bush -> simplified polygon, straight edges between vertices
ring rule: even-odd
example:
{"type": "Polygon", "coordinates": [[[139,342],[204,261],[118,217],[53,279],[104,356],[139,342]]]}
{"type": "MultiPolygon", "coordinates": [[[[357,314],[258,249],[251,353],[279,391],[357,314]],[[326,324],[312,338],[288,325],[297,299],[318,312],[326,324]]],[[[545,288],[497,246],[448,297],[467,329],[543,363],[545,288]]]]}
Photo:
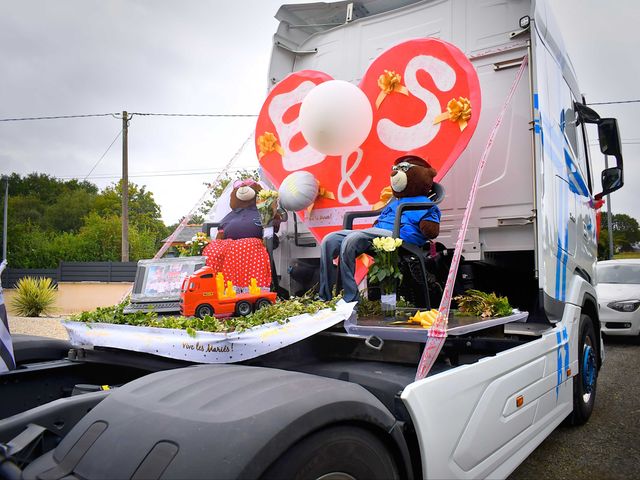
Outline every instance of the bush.
{"type": "Polygon", "coordinates": [[[29,317],[37,317],[41,314],[50,314],[53,309],[53,305],[55,301],[55,291],[50,278],[40,278],[24,277],[18,281],[16,288],[16,294],[10,303],[17,315],[29,317]]]}

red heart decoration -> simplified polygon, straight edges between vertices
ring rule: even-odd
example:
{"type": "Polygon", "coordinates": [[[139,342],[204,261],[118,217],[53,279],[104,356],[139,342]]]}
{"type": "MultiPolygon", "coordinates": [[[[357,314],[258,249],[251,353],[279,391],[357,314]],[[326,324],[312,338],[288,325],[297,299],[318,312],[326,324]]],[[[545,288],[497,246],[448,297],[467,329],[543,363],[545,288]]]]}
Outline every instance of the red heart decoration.
{"type": "Polygon", "coordinates": [[[395,46],[381,54],[371,65],[359,85],[369,99],[373,112],[373,127],[368,137],[357,151],[348,156],[326,156],[309,147],[300,132],[298,117],[301,102],[313,86],[332,79],[328,74],[309,70],[292,73],[274,87],[263,104],[256,127],[256,149],[260,163],[268,179],[278,188],[286,176],[297,170],[307,170],[316,177],[322,187],[336,198],[318,198],[310,215],[299,213],[315,237],[320,240],[330,232],[341,228],[343,212],[351,210],[369,210],[379,199],[381,190],[389,184],[390,168],[396,158],[407,153],[415,154],[428,160],[438,171],[438,179],[443,178],[467,145],[478,123],[481,104],[479,81],[473,65],[457,47],[438,39],[426,38],[408,41],[395,46]],[[447,120],[434,124],[434,119],[446,110],[449,101],[461,97],[469,99],[472,114],[462,131],[458,122],[447,120]],[[401,75],[401,81],[394,91],[382,96],[378,80],[387,70],[401,75]]]}

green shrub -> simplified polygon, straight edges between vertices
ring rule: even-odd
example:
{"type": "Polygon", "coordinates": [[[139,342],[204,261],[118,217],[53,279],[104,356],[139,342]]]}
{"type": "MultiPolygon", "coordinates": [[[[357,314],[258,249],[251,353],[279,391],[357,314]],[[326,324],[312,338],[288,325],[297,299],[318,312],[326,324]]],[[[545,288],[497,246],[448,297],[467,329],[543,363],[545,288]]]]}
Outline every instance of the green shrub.
{"type": "Polygon", "coordinates": [[[24,277],[18,281],[16,288],[16,294],[10,303],[17,315],[29,317],[37,317],[43,314],[51,314],[55,300],[55,290],[50,278],[40,278],[24,277]]]}

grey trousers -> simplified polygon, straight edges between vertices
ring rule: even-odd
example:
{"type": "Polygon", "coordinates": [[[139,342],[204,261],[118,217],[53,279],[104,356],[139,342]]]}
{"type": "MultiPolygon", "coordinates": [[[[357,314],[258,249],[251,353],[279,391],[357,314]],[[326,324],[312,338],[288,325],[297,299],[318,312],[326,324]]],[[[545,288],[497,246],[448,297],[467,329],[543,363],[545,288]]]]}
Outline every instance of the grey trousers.
{"type": "Polygon", "coordinates": [[[374,227],[362,230],[342,230],[331,233],[324,238],[321,244],[320,271],[320,285],[319,296],[325,300],[331,300],[333,287],[336,283],[336,269],[333,263],[334,257],[340,256],[340,272],[345,301],[350,302],[358,300],[358,287],[354,279],[356,258],[361,254],[370,250],[374,238],[382,236],[391,236],[392,232],[388,230],[374,227]]]}

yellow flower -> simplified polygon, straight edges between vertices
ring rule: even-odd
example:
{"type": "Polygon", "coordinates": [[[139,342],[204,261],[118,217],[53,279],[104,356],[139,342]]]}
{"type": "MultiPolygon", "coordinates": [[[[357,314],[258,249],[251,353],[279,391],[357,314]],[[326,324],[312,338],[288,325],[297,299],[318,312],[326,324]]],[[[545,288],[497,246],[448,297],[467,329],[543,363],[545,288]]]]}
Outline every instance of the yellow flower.
{"type": "Polygon", "coordinates": [[[266,189],[262,189],[257,195],[260,200],[264,201],[273,198],[278,198],[278,192],[273,190],[266,189]]]}
{"type": "Polygon", "coordinates": [[[395,240],[395,244],[396,248],[401,246],[403,242],[402,239],[398,238],[396,239],[395,240]]]}
{"type": "Polygon", "coordinates": [[[383,249],[383,238],[381,237],[377,237],[373,239],[373,244],[376,250],[381,250],[383,249]]]}
{"type": "Polygon", "coordinates": [[[385,237],[383,240],[383,249],[388,252],[393,252],[396,248],[395,239],[391,237],[385,237]]]}

